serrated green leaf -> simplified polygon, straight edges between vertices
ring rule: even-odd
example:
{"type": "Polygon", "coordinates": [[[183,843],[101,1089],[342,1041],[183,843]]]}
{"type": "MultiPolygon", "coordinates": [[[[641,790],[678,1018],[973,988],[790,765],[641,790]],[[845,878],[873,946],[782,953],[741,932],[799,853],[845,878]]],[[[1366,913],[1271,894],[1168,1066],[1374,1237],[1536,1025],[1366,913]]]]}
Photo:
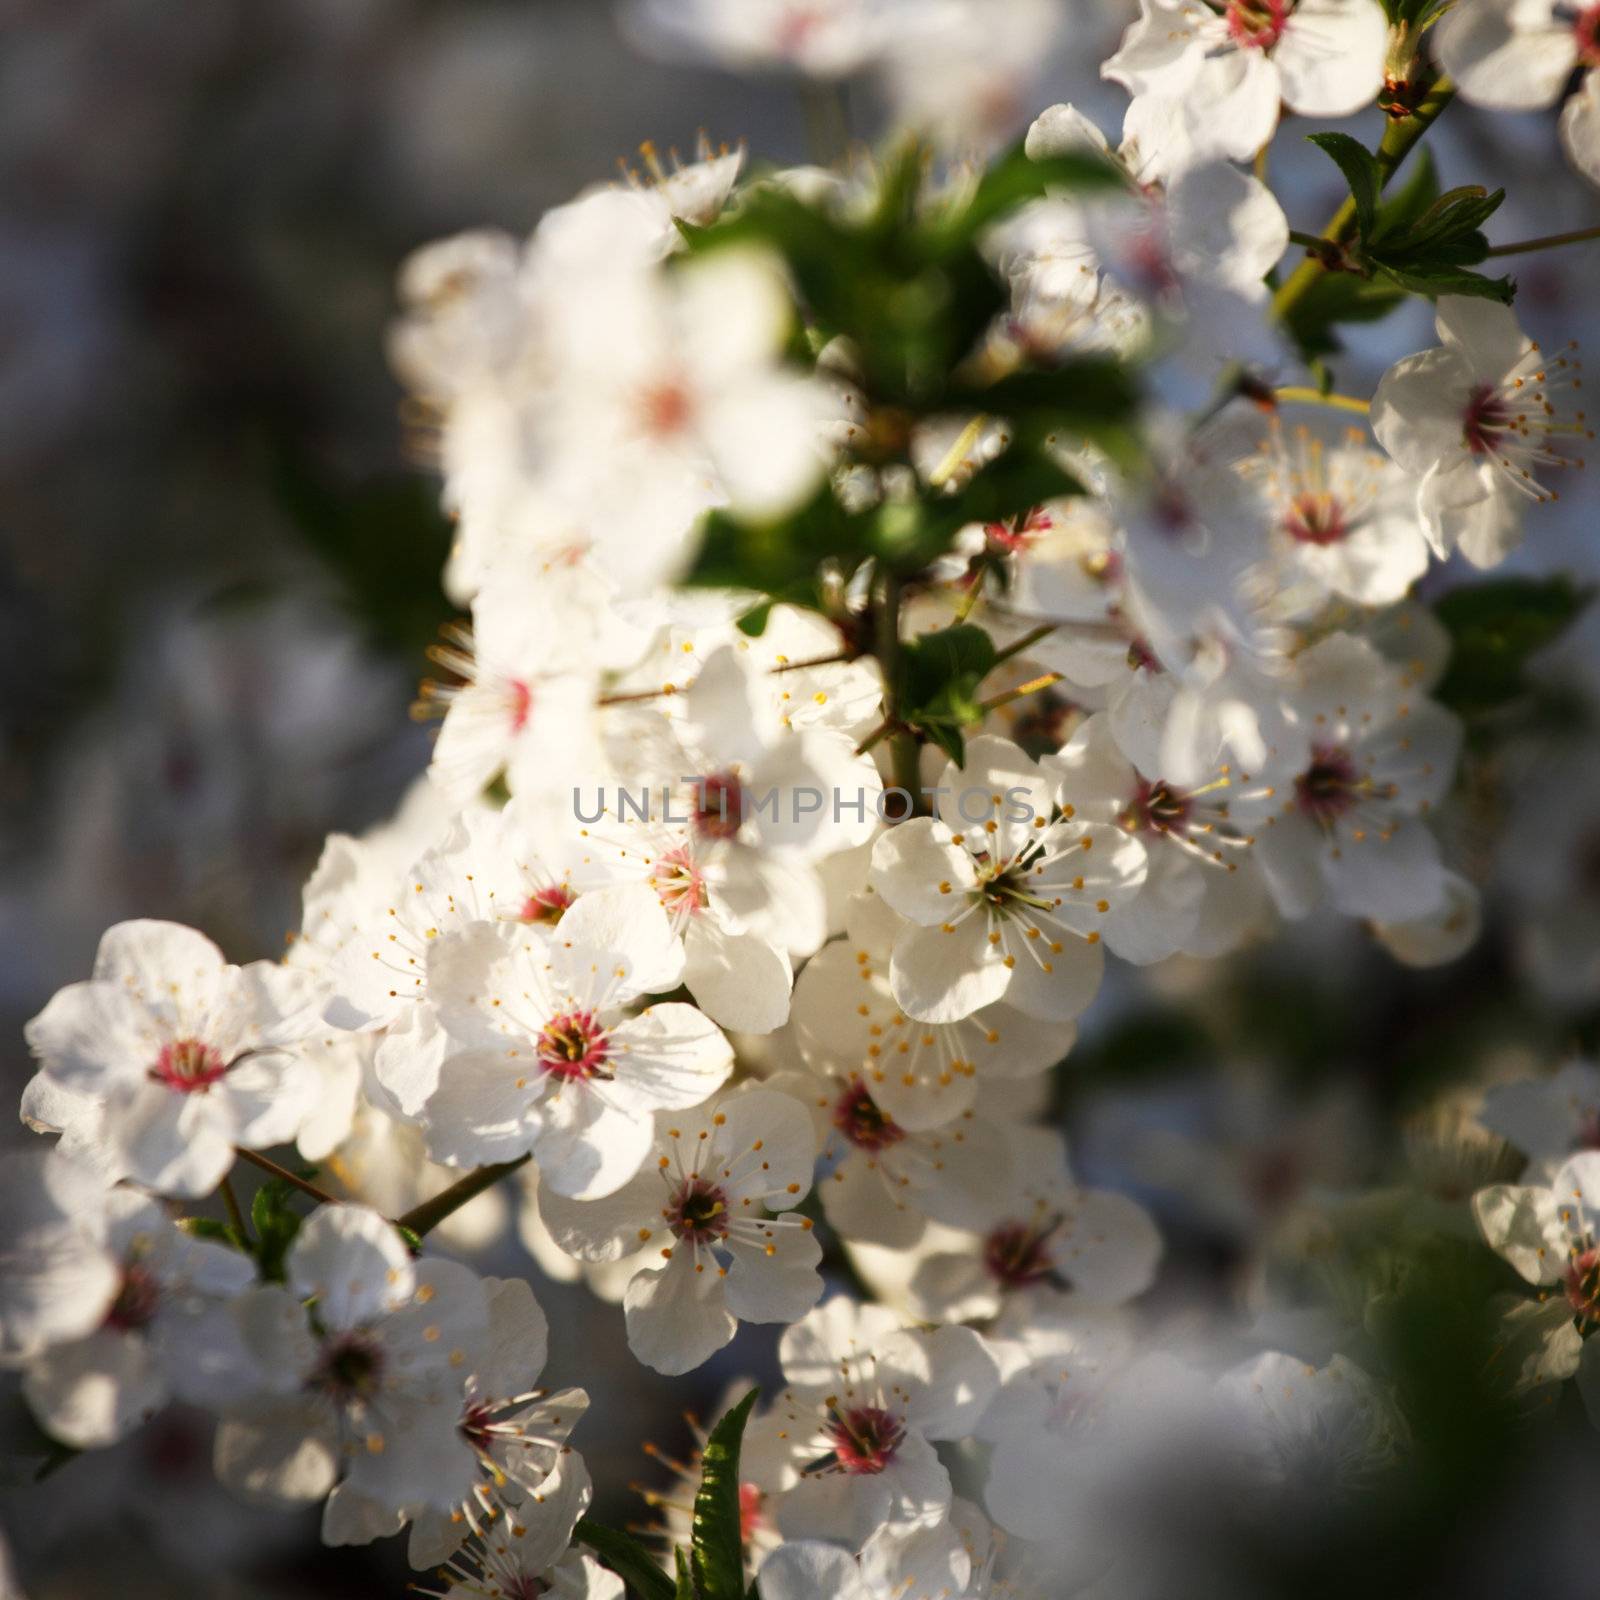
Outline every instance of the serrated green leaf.
{"type": "Polygon", "coordinates": [[[630,1535],[584,1518],[577,1523],[573,1535],[575,1541],[584,1545],[607,1567],[623,1579],[638,1600],[677,1600],[676,1586],[660,1568],[647,1550],[630,1535]]]}
{"type": "Polygon", "coordinates": [[[287,1253],[298,1233],[302,1219],[290,1202],[297,1192],[293,1186],[280,1179],[270,1179],[259,1187],[252,1199],[250,1211],[251,1223],[256,1236],[254,1249],[261,1276],[268,1281],[282,1281],[285,1274],[284,1264],[287,1253]]]}
{"type": "Polygon", "coordinates": [[[1380,207],[1377,222],[1370,243],[1378,243],[1402,232],[1423,215],[1440,194],[1436,167],[1430,147],[1424,143],[1418,147],[1409,175],[1401,186],[1387,194],[1380,207]]]}
{"type": "Polygon", "coordinates": [[[1363,242],[1370,237],[1375,226],[1383,188],[1383,174],[1376,157],[1358,141],[1348,135],[1334,132],[1322,132],[1305,136],[1337,164],[1345,178],[1356,207],[1358,234],[1363,242]]]}
{"type": "Polygon", "coordinates": [[[1380,262],[1374,262],[1375,271],[1410,292],[1432,298],[1442,295],[1454,295],[1490,299],[1506,305],[1511,304],[1515,296],[1515,281],[1508,278],[1492,279],[1464,269],[1446,265],[1430,266],[1393,266],[1380,262]]]}
{"type": "Polygon", "coordinates": [[[1440,703],[1469,718],[1504,708],[1530,692],[1525,675],[1531,657],[1554,642],[1575,621],[1594,596],[1594,588],[1576,585],[1568,576],[1546,578],[1512,577],[1491,579],[1460,585],[1441,597],[1433,609],[1452,637],[1450,665],[1433,695],[1440,703]]]}
{"type": "Polygon", "coordinates": [[[694,1506],[692,1546],[690,1560],[695,1600],[744,1600],[745,1587],[739,1464],[743,1431],[760,1392],[754,1388],[718,1422],[707,1441],[702,1458],[702,1475],[694,1506]]]}
{"type": "Polygon", "coordinates": [[[1498,209],[1504,198],[1504,189],[1488,193],[1480,186],[1463,186],[1440,195],[1423,213],[1404,229],[1392,231],[1382,242],[1384,255],[1416,254],[1477,230],[1498,209]]]}
{"type": "Polygon", "coordinates": [[[689,1558],[681,1547],[675,1547],[673,1552],[676,1572],[676,1587],[675,1600],[697,1600],[695,1585],[693,1579],[689,1558]]]}

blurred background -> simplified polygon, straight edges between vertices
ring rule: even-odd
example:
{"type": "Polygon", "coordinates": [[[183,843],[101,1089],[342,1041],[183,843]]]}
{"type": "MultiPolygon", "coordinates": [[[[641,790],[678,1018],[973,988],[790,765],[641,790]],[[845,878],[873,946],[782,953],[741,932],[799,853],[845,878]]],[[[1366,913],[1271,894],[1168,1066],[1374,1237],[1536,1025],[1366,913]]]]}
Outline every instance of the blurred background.
{"type": "MultiPolygon", "coordinates": [[[[167,917],[205,928],[236,961],[275,954],[298,921],[299,890],[329,830],[359,831],[389,815],[427,759],[428,731],[407,721],[425,646],[450,613],[437,584],[447,538],[433,478],[407,455],[399,389],[384,361],[396,266],[415,245],[466,226],[529,230],[543,210],[637,159],[641,141],[690,153],[700,130],[781,163],[808,159],[806,106],[792,81],[653,60],[628,47],[603,0],[0,0],[0,1050],[11,1104],[30,1071],[20,1029],[56,988],[86,974],[103,927],[129,915],[167,917]]],[[[1404,1122],[1440,1091],[1545,1070],[1594,1043],[1600,982],[1600,759],[1591,731],[1600,630],[1592,616],[1539,661],[1537,685],[1511,721],[1477,737],[1448,835],[1455,862],[1486,890],[1489,924],[1474,953],[1438,973],[1399,970],[1354,928],[1317,922],[1225,967],[1176,964],[1109,984],[1057,1093],[1082,1177],[1132,1188],[1157,1209],[1170,1242],[1164,1296],[1244,1305],[1307,1195],[1383,1181],[1435,1198],[1460,1176],[1428,1167],[1429,1137],[1404,1122]]],[[[397,1549],[322,1550],[315,1520],[236,1506],[210,1479],[208,1424],[175,1411],[116,1449],[49,1471],[6,1390],[6,1527],[24,1589],[35,1599],[398,1595],[408,1575],[397,1549]]],[[[751,1330],[690,1382],[655,1379],[625,1353],[619,1309],[542,1277],[516,1238],[514,1194],[491,1203],[449,1240],[486,1270],[530,1273],[554,1327],[547,1381],[586,1383],[596,1402],[578,1437],[611,1520],[647,1520],[628,1482],[666,1483],[639,1442],[687,1451],[686,1398],[709,1416],[734,1377],[768,1368],[772,1341],[751,1330]]],[[[1600,1444],[1579,1420],[1517,1477],[1505,1429],[1462,1447],[1461,1483],[1496,1486],[1468,1529],[1459,1482],[1439,1523],[1418,1510],[1413,1594],[1596,1593],[1563,1580],[1593,1570],[1592,1518],[1600,1444]],[[1545,1578],[1517,1577],[1515,1532],[1535,1507],[1545,1578]]],[[[1123,100],[1094,77],[1133,6],[1114,0],[1057,5],[1047,48],[1008,34],[1009,0],[995,0],[991,78],[975,87],[934,62],[893,86],[847,85],[858,136],[981,91],[989,135],[1015,134],[1043,106],[1070,97],[1115,131],[1123,100]]],[[[1550,117],[1488,119],[1457,105],[1435,136],[1444,182],[1486,181],[1512,190],[1493,236],[1508,239],[1592,224],[1600,202],[1561,162],[1550,117]]],[[[1517,261],[1523,321],[1544,338],[1594,337],[1600,245],[1517,261]]],[[[1526,569],[1600,574],[1595,493],[1581,482],[1558,509],[1533,515],[1526,569]]],[[[1274,155],[1274,183],[1295,227],[1317,228],[1340,197],[1338,174],[1288,129],[1274,155]]],[[[1394,356],[1431,342],[1426,307],[1417,304],[1353,340],[1340,387],[1362,393],[1394,356]]],[[[0,1154],[33,1136],[7,1123],[0,1154]]]]}

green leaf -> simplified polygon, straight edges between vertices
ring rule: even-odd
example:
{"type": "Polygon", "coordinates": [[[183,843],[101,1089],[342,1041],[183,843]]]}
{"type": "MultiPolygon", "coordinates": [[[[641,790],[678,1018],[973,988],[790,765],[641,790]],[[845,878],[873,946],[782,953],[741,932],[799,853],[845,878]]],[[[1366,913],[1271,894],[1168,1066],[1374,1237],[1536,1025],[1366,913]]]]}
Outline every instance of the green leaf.
{"type": "Polygon", "coordinates": [[[747,519],[723,510],[711,511],[703,521],[700,546],[694,563],[684,582],[691,585],[741,589],[756,588],[775,599],[815,605],[818,563],[839,558],[851,572],[872,550],[873,513],[851,513],[838,503],[829,484],[824,483],[809,501],[784,518],[772,520],[747,519]]]}
{"type": "Polygon", "coordinates": [[[740,632],[749,637],[760,637],[764,633],[769,620],[772,608],[772,601],[765,601],[737,619],[736,625],[740,632]]]}
{"type": "Polygon", "coordinates": [[[986,168],[965,207],[955,212],[942,231],[952,240],[970,240],[1014,209],[1053,191],[1079,193],[1127,189],[1128,181],[1110,160],[1089,149],[1037,159],[1029,158],[1020,142],[986,168]]]}
{"type": "Polygon", "coordinates": [[[754,1388],[714,1427],[703,1452],[701,1484],[695,1498],[691,1559],[695,1600],[744,1600],[745,1590],[739,1463],[743,1431],[760,1392],[754,1388]]]}
{"type": "Polygon", "coordinates": [[[1442,295],[1454,295],[1490,299],[1509,306],[1515,297],[1515,281],[1508,278],[1491,279],[1479,274],[1449,265],[1427,266],[1392,266],[1378,261],[1375,266],[1378,273],[1406,290],[1432,298],[1442,295]]]}
{"type": "Polygon", "coordinates": [[[1377,243],[1408,228],[1434,203],[1440,193],[1436,167],[1430,147],[1424,143],[1418,147],[1409,175],[1401,186],[1387,194],[1380,207],[1377,225],[1373,232],[1372,242],[1377,243]]]}
{"type": "Polygon", "coordinates": [[[681,1547],[675,1547],[673,1552],[676,1572],[676,1585],[675,1600],[697,1600],[696,1591],[688,1556],[681,1547]]]}
{"type": "Polygon", "coordinates": [[[1342,133],[1322,132],[1305,136],[1333,159],[1343,173],[1356,207],[1359,237],[1364,241],[1369,238],[1375,228],[1383,187],[1383,173],[1376,157],[1354,138],[1342,133]]]}
{"type": "Polygon", "coordinates": [[[291,1199],[298,1191],[282,1179],[270,1179],[259,1187],[253,1197],[250,1210],[251,1222],[256,1235],[255,1254],[262,1277],[268,1281],[283,1281],[285,1275],[284,1260],[301,1226],[301,1217],[291,1206],[291,1199]]]}
{"type": "Polygon", "coordinates": [[[647,1550],[630,1535],[583,1518],[575,1526],[573,1538],[588,1547],[605,1566],[622,1578],[639,1600],[677,1600],[677,1589],[673,1582],[660,1568],[647,1550]]]}
{"type": "Polygon", "coordinates": [[[1382,255],[1387,258],[1403,254],[1418,254],[1473,233],[1498,209],[1504,198],[1504,189],[1489,193],[1480,186],[1462,186],[1439,196],[1420,216],[1403,228],[1394,228],[1382,242],[1382,255]]]}
{"type": "Polygon", "coordinates": [[[1566,576],[1546,578],[1506,577],[1459,585],[1443,596],[1433,609],[1452,637],[1452,655],[1445,675],[1433,697],[1465,718],[1477,717],[1513,705],[1532,691],[1524,676],[1532,656],[1555,641],[1574,622],[1593,597],[1594,588],[1579,586],[1566,576]]]}
{"type": "Polygon", "coordinates": [[[247,1254],[252,1254],[248,1243],[231,1224],[215,1218],[201,1217],[181,1218],[177,1226],[192,1237],[221,1243],[247,1254]]]}
{"type": "Polygon", "coordinates": [[[923,733],[951,758],[962,764],[965,754],[963,729],[983,719],[976,690],[994,665],[996,652],[992,639],[982,628],[964,623],[926,634],[903,645],[900,661],[899,707],[902,719],[923,733]]]}
{"type": "Polygon", "coordinates": [[[1139,404],[1139,387],[1133,376],[1117,362],[1097,357],[1067,361],[1047,370],[1020,371],[986,386],[972,385],[954,389],[947,397],[952,409],[968,409],[1008,418],[1020,433],[1040,439],[1055,431],[1096,435],[1125,424],[1139,404]]]}

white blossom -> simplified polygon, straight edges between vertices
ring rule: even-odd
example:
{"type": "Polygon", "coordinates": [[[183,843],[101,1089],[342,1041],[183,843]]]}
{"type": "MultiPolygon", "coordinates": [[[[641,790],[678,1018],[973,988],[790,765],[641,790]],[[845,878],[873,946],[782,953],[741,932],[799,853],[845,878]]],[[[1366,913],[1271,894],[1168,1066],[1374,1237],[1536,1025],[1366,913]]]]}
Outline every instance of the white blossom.
{"type": "Polygon", "coordinates": [[[173,923],[135,920],[112,927],[101,940],[92,979],[64,988],[28,1026],[27,1038],[47,1084],[69,1100],[73,1123],[61,1123],[70,1145],[98,1151],[112,1171],[168,1194],[194,1196],[209,1193],[231,1166],[234,1147],[261,1148],[292,1139],[306,1110],[310,1078],[287,1046],[313,1029],[320,999],[306,974],[268,962],[232,967],[203,935],[173,923]]]}

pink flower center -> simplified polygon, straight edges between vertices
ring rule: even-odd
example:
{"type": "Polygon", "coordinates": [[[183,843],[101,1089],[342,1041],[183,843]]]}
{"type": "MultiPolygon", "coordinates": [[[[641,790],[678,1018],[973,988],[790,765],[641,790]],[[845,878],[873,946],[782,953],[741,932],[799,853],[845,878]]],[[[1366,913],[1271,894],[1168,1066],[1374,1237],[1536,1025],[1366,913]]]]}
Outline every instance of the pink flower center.
{"type": "Polygon", "coordinates": [[[731,772],[706,775],[699,779],[696,788],[696,803],[693,815],[694,824],[701,835],[713,839],[726,840],[737,836],[744,819],[745,789],[731,772]]]}
{"type": "Polygon", "coordinates": [[[1136,790],[1121,818],[1123,825],[1133,831],[1152,831],[1167,834],[1184,833],[1193,809],[1190,798],[1161,780],[1153,782],[1141,777],[1136,790]]]}
{"type": "Polygon", "coordinates": [[[460,1434],[473,1449],[480,1452],[487,1452],[494,1441],[495,1430],[493,1408],[482,1403],[470,1405],[464,1412],[458,1426],[460,1434]]]}
{"type": "Polygon", "coordinates": [[[160,1300],[160,1287],[154,1275],[146,1268],[137,1264],[125,1266],[117,1294],[105,1318],[105,1327],[118,1332],[129,1332],[144,1328],[154,1319],[160,1300]]]}
{"type": "Polygon", "coordinates": [[[513,680],[509,686],[509,707],[513,733],[521,733],[526,726],[532,710],[532,692],[530,686],[519,680],[513,680]]]}
{"type": "Polygon", "coordinates": [[[569,1080],[608,1079],[615,1075],[607,1066],[610,1055],[608,1035],[591,1010],[576,1009],[551,1019],[539,1032],[537,1050],[539,1062],[546,1073],[569,1080]]]}
{"type": "Polygon", "coordinates": [[[669,440],[688,430],[694,413],[693,400],[687,389],[677,380],[667,379],[645,388],[639,396],[640,423],[647,437],[657,440],[669,440]]]}
{"type": "Polygon", "coordinates": [[[1165,237],[1159,228],[1152,226],[1141,229],[1132,241],[1129,252],[1128,265],[1146,295],[1152,298],[1171,296],[1179,290],[1180,284],[1165,237]]]}
{"type": "Polygon", "coordinates": [[[1600,5],[1591,5],[1578,13],[1572,25],[1580,61],[1585,66],[1600,67],[1600,5]]]}
{"type": "Polygon", "coordinates": [[[891,1464],[905,1435],[905,1427],[897,1418],[882,1408],[866,1406],[836,1414],[825,1430],[839,1469],[853,1475],[873,1475],[881,1473],[891,1464]]]}
{"type": "Polygon", "coordinates": [[[1347,751],[1331,746],[1313,746],[1311,764],[1295,779],[1297,802],[1301,810],[1320,823],[1330,822],[1354,806],[1359,796],[1361,785],[1359,772],[1347,751]]]}
{"type": "Polygon", "coordinates": [[[1290,12],[1290,0],[1229,0],[1225,15],[1229,35],[1240,48],[1267,50],[1276,45],[1284,32],[1290,12]]]}
{"type": "Polygon", "coordinates": [[[226,1075],[228,1065],[218,1050],[195,1038],[185,1038],[164,1044],[148,1074],[149,1078],[181,1093],[204,1092],[226,1075]]]}
{"type": "Polygon", "coordinates": [[[751,1482],[741,1482],[739,1491],[741,1539],[747,1544],[766,1524],[765,1492],[751,1482]]]}
{"type": "Polygon", "coordinates": [[[663,1212],[664,1220],[677,1237],[692,1243],[707,1244],[726,1237],[729,1230],[727,1198],[722,1189],[696,1177],[685,1180],[663,1212]]]}
{"type": "Polygon", "coordinates": [[[678,847],[657,858],[651,865],[650,886],[654,888],[663,907],[671,915],[692,915],[706,908],[709,902],[703,874],[685,847],[678,847]]]}
{"type": "Polygon", "coordinates": [[[986,1239],[983,1254],[984,1265],[990,1275],[1005,1287],[1022,1287],[1051,1278],[1056,1273],[1056,1265],[1048,1243],[1060,1219],[1050,1217],[1043,1225],[1021,1222],[1005,1223],[991,1232],[986,1239]]]}
{"type": "Polygon", "coordinates": [[[1493,450],[1496,439],[1512,424],[1512,413],[1507,401],[1495,386],[1487,383],[1479,383],[1470,393],[1463,420],[1464,442],[1472,454],[1486,454],[1493,450]]]}
{"type": "Polygon", "coordinates": [[[1306,491],[1294,497],[1285,516],[1284,527],[1289,537],[1299,543],[1317,546],[1328,546],[1339,543],[1347,537],[1350,532],[1340,500],[1325,492],[1306,491]]]}
{"type": "Polygon", "coordinates": [[[1586,1324],[1600,1324],[1600,1249],[1592,1245],[1571,1260],[1564,1278],[1564,1286],[1567,1299],[1579,1319],[1586,1324]]]}
{"type": "Polygon", "coordinates": [[[574,903],[575,897],[565,885],[553,885],[535,891],[527,897],[518,918],[522,923],[551,926],[558,924],[566,910],[574,903]]]}
{"type": "Polygon", "coordinates": [[[809,38],[820,24],[821,18],[814,9],[807,7],[792,7],[785,11],[778,23],[775,41],[776,49],[781,56],[796,57],[804,48],[809,38]]]}
{"type": "Polygon", "coordinates": [[[986,523],[984,529],[986,541],[991,550],[1004,554],[1017,554],[1025,551],[1054,525],[1050,516],[1040,508],[1035,508],[1022,517],[1013,520],[1010,525],[1003,522],[986,523]]]}
{"type": "Polygon", "coordinates": [[[902,1141],[906,1136],[905,1131],[880,1109],[861,1080],[857,1079],[836,1102],[833,1113],[834,1125],[856,1149],[877,1151],[902,1141]]]}

